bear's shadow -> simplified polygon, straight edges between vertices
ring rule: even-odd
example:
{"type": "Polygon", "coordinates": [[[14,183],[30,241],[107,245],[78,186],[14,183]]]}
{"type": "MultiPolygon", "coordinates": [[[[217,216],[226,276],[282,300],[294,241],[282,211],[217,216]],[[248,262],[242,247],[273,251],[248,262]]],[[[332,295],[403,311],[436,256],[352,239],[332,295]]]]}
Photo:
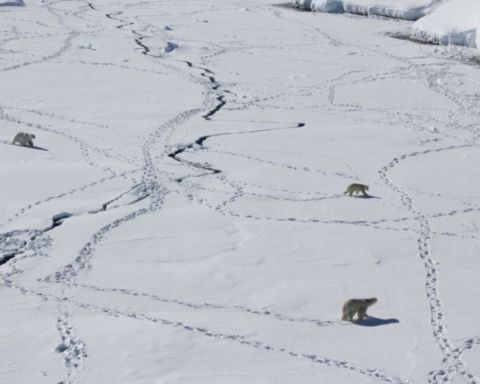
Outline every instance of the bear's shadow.
{"type": "Polygon", "coordinates": [[[353,195],[351,196],[357,198],[362,199],[380,199],[380,197],[369,195],[353,195]]]}
{"type": "Polygon", "coordinates": [[[383,319],[372,317],[368,317],[368,318],[361,320],[357,320],[353,322],[353,324],[361,326],[372,327],[390,324],[394,324],[399,323],[399,319],[383,319]]]}
{"type": "Polygon", "coordinates": [[[36,146],[24,146],[12,144],[13,145],[14,145],[21,148],[31,149],[45,151],[49,151],[48,149],[36,146]]]}

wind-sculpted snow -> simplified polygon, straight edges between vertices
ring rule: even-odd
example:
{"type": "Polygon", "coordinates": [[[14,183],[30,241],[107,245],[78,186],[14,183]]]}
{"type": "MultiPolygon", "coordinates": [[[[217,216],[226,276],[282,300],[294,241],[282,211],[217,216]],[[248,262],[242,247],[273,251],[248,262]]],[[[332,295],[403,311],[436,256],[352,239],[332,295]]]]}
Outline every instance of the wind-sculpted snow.
{"type": "Polygon", "coordinates": [[[6,1],[2,0],[0,2],[0,7],[4,7],[25,6],[25,4],[23,0],[6,1]]]}
{"type": "Polygon", "coordinates": [[[412,27],[412,37],[416,39],[435,44],[446,45],[459,45],[476,48],[480,48],[480,2],[473,0],[452,0],[433,14],[419,20],[412,27]]]}
{"type": "Polygon", "coordinates": [[[451,0],[378,0],[374,1],[368,0],[292,0],[292,4],[297,7],[313,11],[329,13],[337,13],[342,12],[372,16],[384,16],[392,18],[408,20],[417,20],[433,12],[438,8],[451,0]]]}
{"type": "MultiPolygon", "coordinates": [[[[379,18],[299,12],[289,6],[276,7],[269,0],[170,2],[101,2],[47,1],[24,7],[0,8],[0,181],[0,297],[2,301],[0,359],[0,381],[11,384],[152,383],[162,382],[207,383],[381,383],[480,384],[476,360],[480,339],[476,314],[480,311],[477,250],[480,202],[477,196],[480,128],[480,111],[477,94],[480,75],[458,48],[423,45],[393,37],[408,37],[411,23],[379,18]],[[340,321],[341,303],[352,297],[378,297],[367,319],[353,323],[340,321]],[[11,145],[17,131],[36,134],[35,147],[11,145]],[[350,183],[368,184],[368,196],[348,197],[342,194],[350,183]]],[[[442,2],[411,0],[403,2],[320,2],[296,1],[296,6],[410,19],[431,11],[442,2]]]]}

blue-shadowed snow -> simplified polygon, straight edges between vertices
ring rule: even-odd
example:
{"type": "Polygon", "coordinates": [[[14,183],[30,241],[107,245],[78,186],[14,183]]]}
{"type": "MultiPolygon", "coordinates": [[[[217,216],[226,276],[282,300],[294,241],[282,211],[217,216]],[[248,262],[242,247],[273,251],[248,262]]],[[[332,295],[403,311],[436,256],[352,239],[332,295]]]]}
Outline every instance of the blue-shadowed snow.
{"type": "Polygon", "coordinates": [[[20,6],[25,6],[25,4],[23,0],[0,0],[0,7],[20,6]]]}
{"type": "Polygon", "coordinates": [[[375,1],[369,0],[292,0],[294,6],[314,11],[332,13],[344,12],[370,16],[375,15],[408,20],[416,20],[435,11],[440,6],[448,2],[450,0],[379,0],[375,1]]]}
{"type": "Polygon", "coordinates": [[[442,45],[461,45],[469,47],[480,47],[480,1],[476,0],[452,0],[432,14],[425,17],[415,22],[412,28],[412,37],[424,41],[442,45]]]}

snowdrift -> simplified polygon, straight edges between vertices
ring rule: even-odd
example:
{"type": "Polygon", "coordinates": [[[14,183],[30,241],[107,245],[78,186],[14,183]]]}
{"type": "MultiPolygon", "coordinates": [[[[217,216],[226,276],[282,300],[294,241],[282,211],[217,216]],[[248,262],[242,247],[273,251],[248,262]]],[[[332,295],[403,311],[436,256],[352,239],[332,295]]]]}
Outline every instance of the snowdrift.
{"type": "Polygon", "coordinates": [[[434,13],[414,23],[412,30],[412,37],[416,39],[442,45],[461,45],[469,47],[480,47],[480,34],[478,31],[480,24],[480,1],[476,0],[452,0],[439,9],[434,13]]]}
{"type": "Polygon", "coordinates": [[[296,7],[314,11],[330,13],[344,12],[365,15],[376,15],[408,20],[417,20],[431,13],[449,1],[450,0],[380,0],[376,1],[368,0],[292,0],[292,4],[296,7]]]}
{"type": "Polygon", "coordinates": [[[23,0],[18,0],[8,1],[0,0],[0,7],[5,6],[25,6],[25,4],[23,0]]]}

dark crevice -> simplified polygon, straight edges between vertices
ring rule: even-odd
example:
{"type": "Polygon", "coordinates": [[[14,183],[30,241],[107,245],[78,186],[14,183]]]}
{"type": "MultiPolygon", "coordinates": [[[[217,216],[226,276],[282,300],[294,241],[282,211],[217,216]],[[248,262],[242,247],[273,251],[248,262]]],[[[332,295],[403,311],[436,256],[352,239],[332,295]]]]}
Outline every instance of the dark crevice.
{"type": "Polygon", "coordinates": [[[219,96],[217,99],[220,103],[212,110],[202,117],[206,119],[206,120],[210,120],[212,116],[218,112],[225,104],[226,106],[226,101],[224,101],[225,96],[219,96]]]}
{"type": "MultiPolygon", "coordinates": [[[[142,43],[142,40],[146,37],[134,30],[131,30],[132,33],[138,37],[134,40],[137,45],[142,48],[142,54],[147,55],[151,52],[148,46],[142,43]]],[[[117,16],[124,13],[120,11],[112,13],[104,15],[108,18],[112,20],[121,21],[125,21],[123,20],[119,20],[113,16],[117,16]]],[[[136,23],[132,22],[128,22],[130,23],[125,23],[121,24],[116,27],[118,29],[122,29],[127,26],[130,26],[136,23]]]]}
{"type": "Polygon", "coordinates": [[[113,17],[121,14],[124,12],[113,12],[115,13],[106,14],[105,16],[110,19],[112,20],[116,20],[116,21],[118,20],[113,17]]]}
{"type": "Polygon", "coordinates": [[[207,73],[211,74],[215,74],[214,72],[206,68],[198,67],[194,66],[191,62],[187,61],[184,62],[190,67],[193,68],[197,68],[202,70],[206,72],[207,73]]]}
{"type": "MultiPolygon", "coordinates": [[[[203,170],[212,172],[212,174],[217,174],[222,172],[222,171],[205,165],[188,161],[178,157],[182,153],[189,149],[193,148],[195,144],[199,146],[203,147],[205,141],[211,137],[220,136],[232,135],[239,134],[248,134],[278,130],[293,129],[305,127],[305,123],[298,123],[294,126],[290,127],[276,128],[264,129],[253,131],[247,131],[216,134],[201,136],[191,144],[183,145],[179,147],[173,152],[167,155],[171,158],[177,161],[194,167],[203,170]]],[[[174,181],[181,183],[185,179],[193,176],[191,175],[178,178],[174,181]]]]}
{"type": "Polygon", "coordinates": [[[12,249],[8,251],[2,255],[0,255],[0,266],[3,265],[16,256],[23,253],[22,248],[26,247],[27,242],[22,240],[21,244],[16,244],[17,248],[16,249],[12,249]]]}
{"type": "Polygon", "coordinates": [[[87,5],[93,10],[97,11],[99,10],[95,8],[92,3],[87,2],[87,5]]]}
{"type": "Polygon", "coordinates": [[[222,136],[240,134],[248,134],[278,130],[292,129],[297,128],[301,128],[305,126],[305,123],[297,123],[296,126],[291,127],[273,128],[250,131],[234,132],[215,134],[202,136],[195,141],[195,144],[202,146],[206,140],[212,137],[218,136],[222,136]]]}
{"type": "MultiPolygon", "coordinates": [[[[35,240],[38,236],[50,231],[59,226],[63,224],[64,220],[68,219],[70,217],[75,216],[67,212],[63,212],[52,217],[52,223],[47,227],[42,230],[36,230],[35,233],[30,236],[30,240],[35,240]]],[[[0,266],[6,263],[13,258],[18,255],[23,253],[22,249],[27,245],[27,241],[23,241],[21,246],[15,250],[6,253],[0,256],[0,266]]]]}
{"type": "Polygon", "coordinates": [[[125,26],[129,26],[135,24],[132,22],[124,24],[123,24],[116,27],[116,28],[121,29],[125,27],[125,26]]]}
{"type": "Polygon", "coordinates": [[[144,36],[143,36],[134,30],[132,30],[132,33],[140,37],[134,40],[136,44],[140,46],[143,50],[142,54],[147,55],[150,51],[151,50],[147,46],[142,43],[142,40],[146,37],[144,36]]]}
{"type": "MultiPolygon", "coordinates": [[[[108,206],[112,203],[118,199],[114,199],[110,201],[109,202],[103,203],[100,209],[93,210],[88,212],[90,214],[96,214],[101,212],[105,212],[108,208],[108,206]]],[[[119,199],[121,197],[120,195],[119,199]]]]}
{"type": "Polygon", "coordinates": [[[52,218],[52,224],[40,232],[39,234],[42,234],[52,230],[57,227],[63,224],[65,220],[75,215],[72,214],[67,212],[62,212],[62,213],[54,215],[52,218]]]}
{"type": "MultiPolygon", "coordinates": [[[[217,91],[220,87],[220,86],[216,80],[216,78],[207,74],[214,74],[214,72],[206,68],[195,67],[191,62],[187,61],[184,62],[191,68],[197,68],[202,70],[206,73],[201,73],[201,76],[206,77],[208,78],[211,84],[214,84],[211,88],[212,90],[217,91]]],[[[218,96],[217,99],[220,103],[212,110],[208,112],[205,116],[202,117],[206,119],[206,120],[210,120],[211,116],[212,116],[220,110],[226,103],[225,99],[224,101],[225,96],[218,96]]],[[[232,93],[232,92],[225,90],[224,92],[232,93]]]]}
{"type": "Polygon", "coordinates": [[[145,199],[151,195],[151,193],[148,193],[148,194],[141,196],[129,203],[126,205],[132,205],[137,203],[145,199]]]}
{"type": "MultiPolygon", "coordinates": [[[[199,169],[206,171],[212,172],[212,174],[216,174],[221,173],[221,170],[209,167],[209,166],[193,162],[188,161],[178,157],[176,157],[185,151],[190,148],[193,148],[193,144],[189,144],[191,145],[185,145],[180,147],[175,151],[167,156],[171,158],[178,162],[180,162],[196,168],[199,169]]],[[[185,177],[174,179],[176,180],[174,181],[181,182],[186,178],[191,176],[186,176],[185,177]]]]}
{"type": "MultiPolygon", "coordinates": [[[[208,77],[210,81],[210,82],[215,84],[216,82],[216,81],[215,77],[207,75],[203,73],[201,75],[205,77],[208,77]]],[[[201,68],[204,70],[206,69],[201,68]]],[[[210,73],[212,73],[211,71],[210,73]]]]}
{"type": "MultiPolygon", "coordinates": [[[[96,210],[90,211],[87,213],[91,214],[95,214],[107,211],[110,205],[119,200],[123,197],[129,193],[133,192],[138,188],[142,186],[142,183],[135,185],[131,188],[125,192],[110,200],[102,204],[101,208],[96,210]]],[[[138,198],[135,200],[125,205],[131,205],[137,202],[142,200],[151,195],[151,193],[150,193],[143,195],[138,198]]],[[[119,206],[115,206],[113,208],[117,207],[119,206]]]]}
{"type": "Polygon", "coordinates": [[[202,136],[196,140],[195,143],[200,146],[203,146],[204,141],[208,139],[208,138],[212,136],[202,136]]]}
{"type": "MultiPolygon", "coordinates": [[[[32,242],[39,236],[50,231],[51,231],[60,226],[69,218],[74,216],[78,216],[78,214],[74,214],[67,212],[63,212],[53,216],[51,219],[51,224],[42,230],[28,230],[31,234],[29,238],[32,242]]],[[[2,255],[0,255],[0,266],[6,263],[13,258],[18,255],[24,253],[23,248],[28,244],[27,241],[23,241],[21,245],[17,245],[17,249],[8,251],[2,255]]],[[[121,198],[126,194],[130,192],[136,188],[141,186],[143,184],[137,184],[126,192],[113,199],[102,204],[101,208],[97,210],[93,211],[89,211],[90,214],[94,214],[106,211],[110,205],[121,198]]],[[[125,205],[132,205],[149,197],[152,193],[146,193],[125,205]]],[[[8,234],[2,234],[0,237],[9,236],[8,234]]]]}
{"type": "Polygon", "coordinates": [[[182,153],[187,149],[189,148],[193,148],[193,145],[191,144],[189,145],[182,146],[178,148],[177,149],[177,150],[170,154],[168,154],[168,156],[175,159],[176,156],[182,153]]]}
{"type": "MultiPolygon", "coordinates": [[[[111,20],[120,21],[113,16],[117,16],[123,13],[123,12],[120,11],[118,12],[108,14],[104,15],[111,20]]],[[[131,22],[129,23],[121,24],[115,28],[120,29],[121,29],[125,27],[126,26],[132,25],[135,23],[131,22]]]]}
{"type": "Polygon", "coordinates": [[[0,266],[1,266],[6,263],[20,253],[23,253],[21,252],[10,252],[12,253],[4,254],[4,255],[0,257],[0,266]]]}
{"type": "MultiPolygon", "coordinates": [[[[191,144],[179,145],[176,150],[167,156],[177,161],[202,170],[212,172],[211,174],[217,174],[222,172],[221,170],[213,168],[207,165],[191,162],[183,159],[178,156],[188,149],[192,149],[196,145],[203,147],[205,141],[209,138],[214,136],[218,136],[238,134],[245,134],[285,129],[300,128],[305,126],[305,123],[298,123],[292,127],[277,128],[252,131],[235,132],[206,135],[200,137],[191,144]]],[[[210,118],[219,111],[222,107],[226,105],[225,96],[219,95],[216,99],[220,102],[216,107],[202,117],[208,121],[212,119],[210,118]]],[[[206,72],[201,74],[204,77],[208,77],[212,85],[211,89],[216,91],[221,87],[214,77],[207,74],[214,74],[213,72],[205,68],[199,68],[206,72]]],[[[176,182],[180,183],[187,178],[192,177],[199,177],[206,176],[203,174],[201,175],[189,175],[175,179],[176,182]]],[[[188,61],[184,62],[191,68],[198,68],[188,61]]],[[[226,90],[221,90],[224,92],[234,94],[233,92],[226,90]]]]}
{"type": "Polygon", "coordinates": [[[138,45],[143,48],[143,50],[142,54],[146,55],[150,52],[149,48],[145,45],[141,43],[141,39],[143,39],[143,36],[142,38],[136,39],[135,38],[135,43],[138,45]]]}

